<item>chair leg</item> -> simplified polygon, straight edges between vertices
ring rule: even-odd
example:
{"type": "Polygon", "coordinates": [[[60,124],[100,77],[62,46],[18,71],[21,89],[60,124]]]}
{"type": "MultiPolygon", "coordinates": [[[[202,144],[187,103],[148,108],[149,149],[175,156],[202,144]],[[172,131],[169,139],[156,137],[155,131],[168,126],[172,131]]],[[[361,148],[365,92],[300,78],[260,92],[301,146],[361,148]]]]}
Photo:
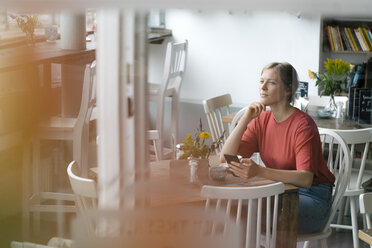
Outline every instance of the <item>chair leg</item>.
{"type": "Polygon", "coordinates": [[[325,238],[320,240],[321,246],[321,248],[327,248],[328,246],[327,245],[327,241],[325,238]]]}
{"type": "Polygon", "coordinates": [[[356,209],[356,196],[351,196],[350,198],[349,196],[350,202],[350,209],[352,225],[353,247],[355,248],[359,248],[358,228],[357,214],[356,209]]]}
{"type": "MultiPolygon", "coordinates": [[[[345,207],[346,201],[346,197],[342,197],[342,199],[339,209],[339,211],[337,219],[337,224],[342,224],[343,216],[344,218],[345,207]]],[[[338,233],[341,229],[340,228],[336,228],[336,230],[338,233]]]]}
{"type": "MultiPolygon", "coordinates": [[[[33,197],[32,202],[37,205],[40,205],[40,184],[39,186],[40,180],[39,176],[40,174],[40,141],[39,139],[35,139],[34,141],[33,139],[33,154],[32,158],[33,162],[32,163],[32,167],[33,173],[32,171],[33,179],[33,185],[32,189],[33,193],[33,197]]],[[[40,232],[40,212],[38,211],[34,211],[33,214],[33,230],[35,234],[39,234],[40,232]]]]}
{"type": "Polygon", "coordinates": [[[29,169],[31,163],[30,159],[31,155],[30,150],[30,144],[27,142],[23,147],[23,153],[22,151],[23,156],[22,165],[22,238],[23,240],[27,240],[29,239],[30,229],[29,231],[30,225],[30,221],[29,202],[29,198],[30,194],[29,189],[30,185],[29,174],[30,176],[29,169]]]}
{"type": "Polygon", "coordinates": [[[305,241],[304,244],[303,248],[308,248],[310,243],[310,241],[305,241]]]}
{"type": "MultiPolygon", "coordinates": [[[[172,133],[171,137],[173,137],[173,140],[170,141],[172,142],[171,144],[173,151],[175,151],[175,145],[177,142],[179,137],[178,133],[179,123],[179,115],[178,111],[179,107],[179,98],[178,93],[174,93],[176,94],[172,96],[172,111],[171,115],[172,125],[171,130],[172,128],[172,133]]],[[[173,159],[175,158],[175,154],[174,152],[173,158],[173,159]]]]}

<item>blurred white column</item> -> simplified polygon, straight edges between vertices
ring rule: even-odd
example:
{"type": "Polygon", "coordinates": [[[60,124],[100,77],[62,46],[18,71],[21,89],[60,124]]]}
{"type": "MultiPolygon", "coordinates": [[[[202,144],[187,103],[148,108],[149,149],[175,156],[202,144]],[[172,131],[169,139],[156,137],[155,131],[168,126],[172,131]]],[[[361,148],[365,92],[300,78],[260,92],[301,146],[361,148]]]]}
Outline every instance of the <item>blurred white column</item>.
{"type": "Polygon", "coordinates": [[[86,48],[86,19],[85,12],[62,12],[60,18],[61,47],[62,49],[81,50],[86,48]]]}

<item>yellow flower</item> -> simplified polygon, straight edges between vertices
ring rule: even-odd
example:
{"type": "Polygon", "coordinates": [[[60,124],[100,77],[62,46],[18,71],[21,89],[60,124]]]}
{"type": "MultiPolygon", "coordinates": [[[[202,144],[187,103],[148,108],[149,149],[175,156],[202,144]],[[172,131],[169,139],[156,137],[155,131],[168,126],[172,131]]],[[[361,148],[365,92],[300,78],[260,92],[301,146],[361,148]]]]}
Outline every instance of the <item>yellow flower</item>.
{"type": "Polygon", "coordinates": [[[203,139],[207,139],[211,136],[210,135],[208,132],[201,132],[200,135],[201,138],[203,139]]]}
{"type": "Polygon", "coordinates": [[[189,134],[186,138],[186,140],[191,140],[192,138],[191,134],[189,134]]]}
{"type": "Polygon", "coordinates": [[[310,79],[316,79],[316,77],[315,73],[310,70],[308,70],[308,74],[310,79]]]}

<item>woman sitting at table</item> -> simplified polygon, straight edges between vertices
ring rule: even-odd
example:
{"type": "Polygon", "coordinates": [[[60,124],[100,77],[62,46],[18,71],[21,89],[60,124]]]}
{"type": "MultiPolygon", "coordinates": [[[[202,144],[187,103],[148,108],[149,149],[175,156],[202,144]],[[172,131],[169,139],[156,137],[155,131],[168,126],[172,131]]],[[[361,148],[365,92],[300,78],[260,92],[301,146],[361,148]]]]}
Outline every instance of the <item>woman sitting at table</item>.
{"type": "Polygon", "coordinates": [[[334,176],[328,169],[323,157],[319,133],[316,124],[310,116],[289,104],[294,100],[294,96],[298,86],[298,78],[296,70],[288,63],[270,63],[262,69],[259,88],[260,94],[260,101],[251,103],[235,128],[226,141],[221,152],[220,160],[225,163],[224,154],[241,154],[243,158],[240,163],[232,162],[228,169],[236,175],[247,179],[256,176],[299,186],[299,200],[298,233],[309,233],[321,230],[328,216],[332,202],[332,186],[335,180],[334,176]],[[249,158],[255,152],[259,152],[266,167],[261,167],[249,158]],[[265,106],[270,106],[270,110],[265,112],[265,106]]]}

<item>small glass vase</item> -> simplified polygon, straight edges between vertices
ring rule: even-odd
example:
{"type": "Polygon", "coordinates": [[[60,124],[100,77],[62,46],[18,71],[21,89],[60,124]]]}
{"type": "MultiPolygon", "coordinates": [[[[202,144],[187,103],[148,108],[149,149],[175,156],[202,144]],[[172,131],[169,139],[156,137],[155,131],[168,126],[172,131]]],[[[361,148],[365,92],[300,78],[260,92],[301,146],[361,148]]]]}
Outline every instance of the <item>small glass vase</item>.
{"type": "Polygon", "coordinates": [[[198,184],[202,184],[208,181],[209,175],[209,161],[207,158],[201,159],[203,158],[188,157],[188,164],[190,168],[190,175],[189,180],[191,183],[198,184]]]}
{"type": "Polygon", "coordinates": [[[27,44],[31,46],[35,45],[34,33],[26,32],[26,34],[27,44]]]}
{"type": "Polygon", "coordinates": [[[329,105],[327,107],[330,112],[330,116],[333,118],[337,117],[336,116],[337,107],[335,103],[334,96],[331,96],[330,98],[329,105]]]}
{"type": "Polygon", "coordinates": [[[192,183],[197,183],[198,181],[197,171],[198,169],[199,163],[199,159],[197,158],[192,157],[188,157],[188,163],[190,167],[190,173],[189,182],[192,183]]]}

